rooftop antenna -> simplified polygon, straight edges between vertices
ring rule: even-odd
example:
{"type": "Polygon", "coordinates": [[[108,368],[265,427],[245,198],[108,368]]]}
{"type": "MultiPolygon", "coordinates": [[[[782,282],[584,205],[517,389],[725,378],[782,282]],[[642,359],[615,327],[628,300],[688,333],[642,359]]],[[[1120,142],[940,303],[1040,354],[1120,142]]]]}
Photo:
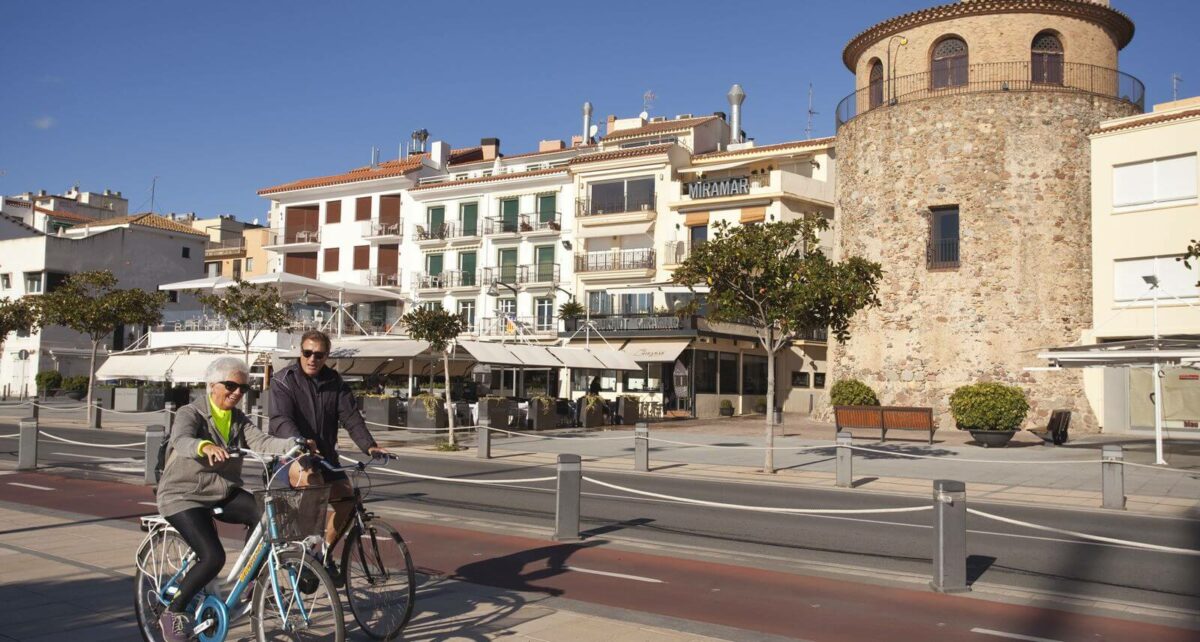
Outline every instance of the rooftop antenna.
{"type": "Polygon", "coordinates": [[[159,176],[154,176],[152,179],[152,185],[150,203],[150,213],[153,213],[155,208],[156,188],[156,183],[159,176]]]}
{"type": "Polygon", "coordinates": [[[813,109],[813,84],[809,82],[808,95],[807,124],[805,130],[805,139],[812,139],[813,117],[820,113],[813,109]]]}
{"type": "Polygon", "coordinates": [[[647,90],[643,95],[643,110],[641,115],[644,119],[649,117],[649,113],[653,106],[653,103],[657,97],[652,90],[647,90]]]}
{"type": "Polygon", "coordinates": [[[1177,101],[1179,97],[1179,85],[1182,84],[1183,80],[1182,76],[1178,73],[1173,73],[1171,77],[1173,101],[1177,101]]]}

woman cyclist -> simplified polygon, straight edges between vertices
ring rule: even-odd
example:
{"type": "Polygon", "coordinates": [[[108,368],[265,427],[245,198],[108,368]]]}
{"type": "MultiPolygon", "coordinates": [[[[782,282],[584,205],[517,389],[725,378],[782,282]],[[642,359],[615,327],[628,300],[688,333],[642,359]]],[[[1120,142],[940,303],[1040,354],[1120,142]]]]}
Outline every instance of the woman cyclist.
{"type": "Polygon", "coordinates": [[[247,363],[235,357],[219,357],[206,370],[208,396],[178,410],[169,440],[168,454],[157,492],[157,502],[160,513],[179,533],[196,554],[196,560],[179,583],[179,591],[159,619],[165,642],[187,642],[194,627],[187,607],[199,590],[218,576],[225,562],[225,553],[215,526],[213,508],[222,509],[215,517],[223,522],[253,526],[259,522],[260,515],[253,495],[242,488],[242,459],[229,457],[228,447],[243,447],[263,453],[284,454],[295,444],[294,439],[272,437],[261,432],[236,406],[249,388],[247,363]]]}

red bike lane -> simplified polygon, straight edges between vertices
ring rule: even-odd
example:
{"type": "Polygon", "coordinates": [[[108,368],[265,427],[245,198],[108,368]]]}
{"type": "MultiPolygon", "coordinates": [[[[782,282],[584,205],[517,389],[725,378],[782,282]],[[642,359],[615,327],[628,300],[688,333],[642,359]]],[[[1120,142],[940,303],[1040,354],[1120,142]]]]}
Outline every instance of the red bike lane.
{"type": "MultiPolygon", "coordinates": [[[[783,636],[823,641],[876,640],[976,640],[1003,639],[977,630],[1007,633],[1015,639],[1083,640],[1192,641],[1200,639],[1196,631],[1120,619],[883,586],[621,550],[606,545],[602,538],[580,542],[557,542],[420,523],[393,522],[408,543],[416,566],[423,572],[504,589],[536,592],[596,604],[783,636]]],[[[0,500],[110,519],[136,521],[137,516],[156,513],[149,487],[36,473],[20,473],[0,476],[0,500]]],[[[237,536],[232,527],[226,534],[237,536]]]]}

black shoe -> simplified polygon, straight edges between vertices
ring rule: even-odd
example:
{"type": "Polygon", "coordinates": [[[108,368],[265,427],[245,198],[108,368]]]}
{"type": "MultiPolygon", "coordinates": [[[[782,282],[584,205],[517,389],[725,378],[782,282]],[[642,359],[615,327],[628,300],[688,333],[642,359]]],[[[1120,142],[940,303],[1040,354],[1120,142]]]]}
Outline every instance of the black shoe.
{"type": "Polygon", "coordinates": [[[335,588],[343,588],[345,584],[345,576],[340,571],[337,565],[333,561],[332,559],[326,559],[324,565],[326,571],[332,580],[335,588]]]}

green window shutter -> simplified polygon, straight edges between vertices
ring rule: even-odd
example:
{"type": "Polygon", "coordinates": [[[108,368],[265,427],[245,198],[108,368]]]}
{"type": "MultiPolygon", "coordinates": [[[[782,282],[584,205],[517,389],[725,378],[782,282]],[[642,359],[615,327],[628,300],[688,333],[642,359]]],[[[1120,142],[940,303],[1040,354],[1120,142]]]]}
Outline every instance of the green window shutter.
{"type": "Polygon", "coordinates": [[[467,203],[461,205],[461,216],[463,232],[464,236],[476,236],[478,233],[478,203],[467,203]]]}
{"type": "Polygon", "coordinates": [[[462,285],[476,285],[475,276],[477,261],[477,256],[475,252],[464,252],[459,255],[459,268],[462,273],[462,285]]]}
{"type": "Polygon", "coordinates": [[[556,194],[548,194],[538,196],[538,205],[539,221],[543,223],[549,222],[554,220],[557,211],[556,194]]]}
{"type": "Polygon", "coordinates": [[[498,256],[498,263],[500,267],[500,281],[507,283],[513,283],[516,281],[517,249],[504,249],[499,251],[498,256]]]}
{"type": "Polygon", "coordinates": [[[552,244],[545,246],[540,246],[535,249],[536,278],[538,282],[547,282],[553,280],[553,274],[555,258],[555,248],[552,244]]]}
{"type": "Polygon", "coordinates": [[[439,275],[443,272],[443,254],[431,254],[427,256],[426,264],[427,266],[427,273],[434,276],[439,275]]]}
{"type": "Polygon", "coordinates": [[[501,201],[501,210],[504,232],[512,232],[517,231],[517,226],[519,211],[519,199],[506,199],[501,201]]]}
{"type": "Polygon", "coordinates": [[[432,207],[428,209],[428,217],[429,231],[431,235],[436,234],[441,229],[444,224],[445,216],[445,207],[432,207]]]}

